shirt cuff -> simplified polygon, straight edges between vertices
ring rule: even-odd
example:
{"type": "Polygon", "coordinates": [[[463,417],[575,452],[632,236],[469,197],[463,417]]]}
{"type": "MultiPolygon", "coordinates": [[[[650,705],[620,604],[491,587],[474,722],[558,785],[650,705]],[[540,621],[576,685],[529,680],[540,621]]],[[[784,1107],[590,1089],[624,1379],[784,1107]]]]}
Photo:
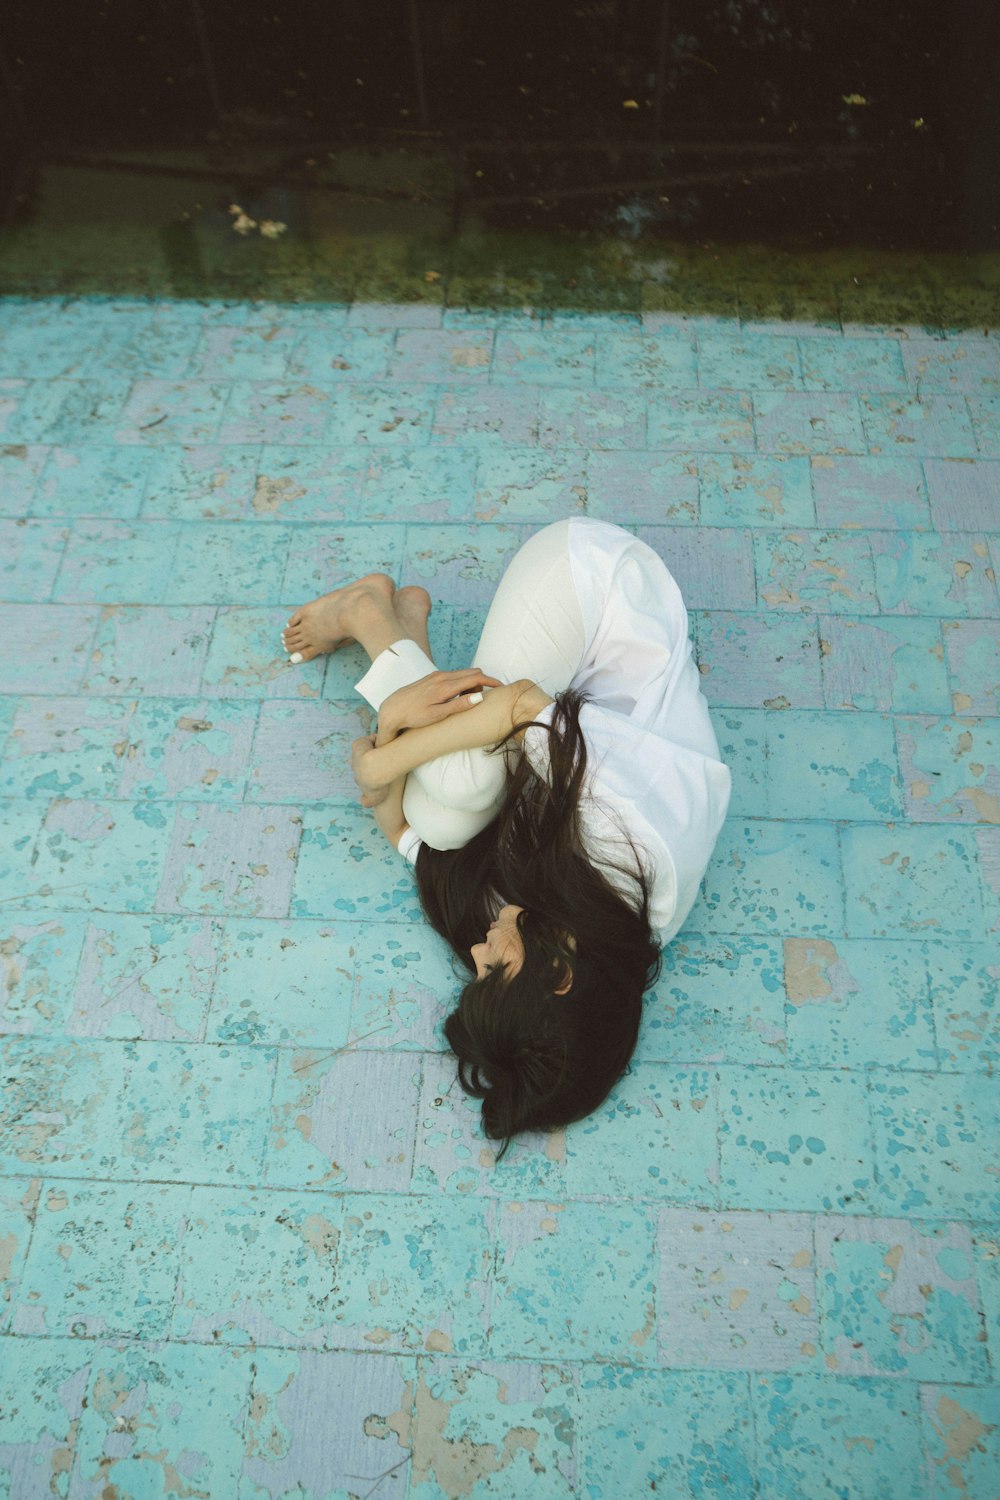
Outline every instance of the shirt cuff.
{"type": "Polygon", "coordinates": [[[412,827],[407,827],[401,836],[397,845],[398,851],[408,863],[415,866],[418,851],[423,841],[412,827]]]}
{"type": "Polygon", "coordinates": [[[355,688],[377,712],[384,699],[401,687],[409,685],[436,670],[434,663],[424,651],[411,639],[403,638],[388,647],[375,658],[366,674],[355,684],[355,688]]]}

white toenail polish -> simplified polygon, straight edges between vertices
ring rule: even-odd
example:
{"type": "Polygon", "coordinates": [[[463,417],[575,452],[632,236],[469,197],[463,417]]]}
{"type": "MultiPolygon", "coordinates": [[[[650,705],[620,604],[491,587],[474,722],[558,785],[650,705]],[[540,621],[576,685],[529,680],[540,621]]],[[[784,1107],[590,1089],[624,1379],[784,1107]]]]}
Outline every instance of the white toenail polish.
{"type": "Polygon", "coordinates": [[[293,664],[298,664],[302,662],[303,658],[301,653],[293,653],[290,658],[290,662],[293,664]]]}

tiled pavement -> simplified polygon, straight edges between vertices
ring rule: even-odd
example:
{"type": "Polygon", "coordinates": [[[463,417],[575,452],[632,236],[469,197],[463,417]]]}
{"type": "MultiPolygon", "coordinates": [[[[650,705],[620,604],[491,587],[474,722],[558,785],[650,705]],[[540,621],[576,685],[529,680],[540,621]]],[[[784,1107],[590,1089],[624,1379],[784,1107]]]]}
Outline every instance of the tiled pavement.
{"type": "Polygon", "coordinates": [[[13,1497],[460,1497],[762,1496],[764,1500],[989,1500],[997,1494],[1000,1334],[995,984],[1000,970],[1000,667],[1000,361],[997,338],[862,325],[742,329],[738,320],[458,315],[437,309],[12,301],[0,305],[2,796],[3,1113],[0,1119],[0,1491],[13,1497]],[[353,653],[289,668],[277,640],[290,604],[372,566],[430,587],[440,659],[465,665],[491,590],[521,538],[549,519],[580,512],[636,527],[676,571],[691,608],[704,684],[735,780],[731,814],[687,929],[671,946],[632,1071],[599,1114],[565,1132],[525,1141],[496,1169],[437,1030],[454,986],[443,947],[421,924],[410,877],[354,802],[344,754],[359,725],[353,653]]]}

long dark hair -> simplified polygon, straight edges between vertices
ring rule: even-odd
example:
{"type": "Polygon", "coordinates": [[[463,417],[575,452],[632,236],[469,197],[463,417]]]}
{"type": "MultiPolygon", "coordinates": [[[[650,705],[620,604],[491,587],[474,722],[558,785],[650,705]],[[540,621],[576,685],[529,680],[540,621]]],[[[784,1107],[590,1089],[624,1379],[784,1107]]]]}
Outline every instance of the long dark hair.
{"type": "Polygon", "coordinates": [[[587,769],[586,745],[580,723],[581,695],[569,690],[558,697],[548,726],[550,775],[544,780],[511,741],[527,724],[517,725],[497,753],[507,754],[510,773],[505,800],[497,817],[463,848],[444,852],[422,845],[415,864],[420,898],[429,923],[448,941],[465,967],[475,973],[470,947],[481,941],[501,905],[507,903],[525,908],[516,920],[526,956],[516,975],[498,969],[466,984],[444,1026],[445,1038],[458,1059],[458,1079],[465,1093],[481,1099],[484,1132],[503,1143],[497,1161],[506,1153],[512,1137],[526,1130],[553,1128],[586,1117],[600,1105],[627,1068],[637,1041],[644,992],[659,974],[660,950],[649,921],[649,879],[639,851],[623,829],[623,857],[615,872],[628,895],[590,862],[581,836],[578,809],[587,769]],[[555,993],[572,976],[568,993],[555,993]]]}

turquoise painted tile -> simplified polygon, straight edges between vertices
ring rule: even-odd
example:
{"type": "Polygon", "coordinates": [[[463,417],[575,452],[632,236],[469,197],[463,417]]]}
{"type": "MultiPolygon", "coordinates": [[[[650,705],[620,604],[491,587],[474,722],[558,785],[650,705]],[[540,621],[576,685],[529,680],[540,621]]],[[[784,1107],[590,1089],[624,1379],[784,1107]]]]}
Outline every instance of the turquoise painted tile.
{"type": "Polygon", "coordinates": [[[105,1044],[87,1045],[77,1040],[34,1038],[9,1038],[0,1043],[4,1069],[4,1091],[0,1106],[0,1168],[5,1176],[51,1173],[75,1177],[106,1177],[119,1168],[123,1114],[121,1093],[128,1064],[122,1048],[105,1044]]]}
{"type": "Polygon", "coordinates": [[[168,844],[162,863],[162,877],[155,903],[157,911],[276,917],[287,916],[302,822],[296,811],[290,807],[179,803],[162,812],[156,804],[148,805],[166,827],[168,844]]]}
{"type": "Polygon", "coordinates": [[[256,722],[252,754],[247,743],[242,747],[247,801],[275,803],[356,802],[359,795],[350,770],[351,741],[366,731],[370,710],[357,698],[354,704],[274,698],[253,711],[256,722]]]}
{"type": "MultiPolygon", "coordinates": [[[[463,519],[472,516],[479,522],[507,521],[544,523],[565,516],[582,513],[596,514],[586,472],[588,456],[575,449],[506,448],[502,451],[482,444],[478,456],[475,483],[467,489],[456,486],[452,491],[449,510],[441,519],[463,519]]],[[[590,459],[606,456],[595,452],[590,459]]]]}
{"type": "MultiPolygon", "coordinates": [[[[0,1291],[0,1334],[9,1331],[13,1306],[16,1302],[37,1214],[42,1180],[35,1178],[29,1181],[13,1180],[0,1188],[0,1291]]],[[[5,1394],[0,1383],[0,1411],[7,1417],[5,1394]]],[[[10,1348],[0,1341],[0,1361],[10,1348]]],[[[3,1476],[3,1449],[0,1445],[0,1481],[3,1476]]]]}
{"type": "Polygon", "coordinates": [[[1000,458],[1000,397],[968,395],[967,402],[978,451],[982,457],[993,458],[1000,458]]]}
{"type": "Polygon", "coordinates": [[[249,1400],[253,1363],[251,1354],[238,1350],[181,1345],[131,1345],[93,1350],[90,1380],[79,1426],[72,1492],[73,1500],[106,1500],[109,1491],[138,1500],[176,1500],[185,1490],[194,1495],[221,1496],[234,1494],[244,1452],[243,1432],[249,1400]]]}
{"type": "Polygon", "coordinates": [[[653,387],[657,390],[692,390],[697,384],[697,362],[694,340],[691,335],[680,331],[653,335],[630,329],[597,332],[595,378],[597,386],[605,388],[653,387]]]}
{"type": "Polygon", "coordinates": [[[995,1090],[984,1089],[973,1075],[929,1072],[870,1077],[878,1183],[871,1202],[883,1212],[967,1220],[994,1217],[1000,1209],[1000,1197],[995,1166],[998,1114],[995,1090]]]}
{"type": "Polygon", "coordinates": [[[118,796],[128,799],[239,801],[243,795],[257,713],[256,704],[221,700],[153,698],[138,701],[125,735],[126,747],[119,770],[118,796]]]}
{"type": "Polygon", "coordinates": [[[700,930],[760,934],[802,933],[839,934],[844,930],[843,903],[836,830],[827,824],[731,820],[723,830],[704,881],[702,899],[691,920],[700,930]]]}
{"type": "Polygon", "coordinates": [[[474,448],[428,447],[396,450],[385,448],[374,449],[368,454],[363,501],[349,519],[363,518],[370,521],[467,521],[472,517],[477,455],[474,448]]]}
{"type": "Polygon", "coordinates": [[[715,1203],[718,1177],[717,1154],[716,1075],[705,1069],[633,1061],[626,1076],[617,1083],[606,1101],[586,1119],[577,1123],[567,1141],[565,1173],[566,1193],[573,1197],[597,1195],[617,1198],[666,1199],[680,1202],[715,1203]]]}
{"type": "Polygon", "coordinates": [[[131,1184],[55,1183],[49,1181],[43,1194],[28,1257],[12,1313],[12,1332],[31,1336],[124,1337],[158,1338],[167,1333],[178,1279],[179,1241],[183,1233],[190,1191],[187,1187],[131,1184]]]}
{"type": "Polygon", "coordinates": [[[294,1500],[307,1494],[317,1500],[336,1500],[358,1485],[358,1476],[378,1486],[379,1500],[404,1500],[407,1488],[415,1374],[413,1358],[351,1353],[258,1349],[254,1355],[253,1384],[245,1432],[246,1447],[237,1500],[294,1500]],[[337,1421],[316,1421],[316,1413],[337,1413],[337,1421]]]}
{"type": "Polygon", "coordinates": [[[874,560],[876,586],[881,610],[898,614],[940,616],[996,616],[1000,611],[1000,602],[986,538],[967,533],[872,532],[869,536],[874,560]]]}
{"type": "Polygon", "coordinates": [[[73,328],[71,320],[65,317],[51,318],[37,316],[30,320],[20,320],[6,329],[0,348],[0,370],[4,375],[43,380],[78,378],[87,373],[93,357],[90,339],[80,337],[80,330],[73,328]]]}
{"type": "Polygon", "coordinates": [[[744,937],[709,936],[683,931],[664,949],[662,973],[646,1002],[635,1061],[681,1062],[709,1064],[725,1061],[746,1063],[771,1062],[784,1058],[785,1032],[781,947],[776,941],[744,937]]]}
{"type": "Polygon", "coordinates": [[[287,565],[279,597],[292,609],[317,596],[372,571],[386,572],[398,580],[404,541],[404,528],[400,525],[379,525],[358,524],[329,528],[292,528],[287,565]]]}
{"type": "Polygon", "coordinates": [[[1000,499],[1000,463],[982,460],[972,463],[964,459],[928,459],[923,464],[934,525],[939,532],[962,531],[991,532],[997,529],[998,503],[1000,499]]]}
{"type": "Polygon", "coordinates": [[[870,938],[899,937],[948,937],[977,940],[986,937],[976,849],[970,834],[930,826],[846,827],[842,834],[847,930],[853,936],[870,938]]]}
{"type": "Polygon", "coordinates": [[[414,1404],[409,1500],[436,1500],[460,1487],[467,1500],[521,1500],[525,1496],[545,1494],[545,1500],[568,1500],[578,1494],[577,1369],[519,1360],[470,1364],[426,1358],[420,1361],[414,1404]],[[461,1480],[455,1459],[461,1453],[461,1480]]]}
{"type": "Polygon", "coordinates": [[[809,460],[803,456],[734,454],[729,456],[707,454],[695,458],[700,481],[700,513],[703,524],[710,526],[748,525],[782,525],[811,526],[815,520],[810,481],[809,460]]]}
{"type": "MultiPolygon", "coordinates": [[[[77,444],[110,444],[119,442],[118,430],[133,383],[129,377],[99,375],[93,378],[51,382],[50,389],[53,398],[58,398],[58,405],[45,429],[45,437],[62,446],[71,447],[77,444]]],[[[31,382],[36,389],[39,383],[31,382]]]]}
{"type": "Polygon", "coordinates": [[[767,607],[803,611],[815,611],[822,614],[877,612],[874,569],[867,536],[842,532],[822,533],[813,531],[769,532],[756,533],[753,545],[756,570],[758,602],[767,607]]]}
{"type": "Polygon", "coordinates": [[[661,1492],[681,1500],[754,1494],[756,1466],[748,1377],[726,1373],[649,1371],[595,1364],[581,1369],[579,1422],[584,1444],[581,1493],[591,1500],[616,1493],[638,1496],[661,1492]]]}
{"type": "Polygon", "coordinates": [[[260,1104],[269,1097],[275,1062],[274,1049],[179,1044],[166,1048],[157,1043],[139,1042],[124,1045],[129,1064],[120,1100],[124,1134],[116,1175],[123,1179],[248,1185],[259,1181],[266,1133],[266,1116],[260,1104]]]}
{"type": "Polygon", "coordinates": [[[640,526],[635,528],[636,535],[662,558],[675,578],[689,610],[709,608],[718,600],[723,600],[735,609],[753,609],[755,602],[754,577],[751,540],[747,531],[728,528],[717,530],[701,527],[640,526]]]}
{"type": "Polygon", "coordinates": [[[517,387],[539,385],[593,387],[597,344],[597,335],[588,329],[546,327],[538,329],[501,330],[497,331],[491,378],[493,385],[517,387]]]}
{"type": "Polygon", "coordinates": [[[170,522],[146,522],[129,525],[125,522],[86,520],[75,523],[70,533],[59,577],[53,590],[53,598],[61,602],[95,602],[107,604],[156,604],[168,601],[173,589],[173,567],[178,538],[176,527],[170,522]]]}
{"type": "Polygon", "coordinates": [[[651,396],[649,402],[647,447],[654,449],[677,449],[696,452],[753,453],[755,449],[752,399],[747,393],[719,391],[692,392],[651,396]]]}
{"type": "Polygon", "coordinates": [[[0,889],[2,903],[8,907],[31,905],[31,893],[36,890],[47,890],[45,882],[37,880],[32,861],[41,830],[45,805],[24,800],[0,800],[0,889]]]}
{"type": "Polygon", "coordinates": [[[942,621],[942,636],[952,690],[952,708],[955,713],[988,716],[1000,716],[1000,654],[997,649],[999,631],[996,620],[942,621]]]}
{"type": "Polygon", "coordinates": [[[46,461],[31,498],[31,515],[40,516],[132,519],[139,514],[150,472],[152,452],[111,446],[82,446],[75,448],[55,447],[49,450],[46,461]]]}
{"type": "Polygon", "coordinates": [[[111,605],[94,614],[97,625],[82,687],[86,693],[106,695],[197,695],[215,614],[212,608],[111,605]]]}
{"type": "Polygon", "coordinates": [[[784,942],[784,982],[787,1061],[797,1066],[866,1068],[879,1067],[930,1069],[936,1065],[935,1022],[926,985],[924,947],[916,942],[876,942],[838,937],[835,941],[818,938],[786,938],[784,942]]]}
{"type": "Polygon", "coordinates": [[[863,454],[869,450],[860,419],[858,398],[851,394],[802,391],[758,391],[753,394],[753,408],[758,444],[761,451],[808,455],[817,454],[863,454]]]}
{"type": "Polygon", "coordinates": [[[245,445],[172,445],[146,451],[122,450],[132,459],[144,458],[147,468],[142,516],[179,520],[229,520],[247,517],[255,497],[259,444],[250,443],[245,445]]]}
{"type": "MultiPolygon", "coordinates": [[[[208,697],[259,699],[284,698],[303,700],[319,698],[328,659],[322,655],[302,664],[291,665],[279,638],[290,614],[289,608],[252,609],[235,607],[219,609],[211,631],[211,643],[201,651],[205,669],[198,674],[202,693],[208,697]]],[[[201,611],[210,620],[214,611],[201,611]]]]}
{"type": "Polygon", "coordinates": [[[256,481],[251,483],[249,501],[243,512],[257,521],[324,522],[356,519],[361,513],[361,499],[368,463],[368,450],[361,447],[333,447],[323,444],[300,446],[270,442],[262,445],[256,465],[256,481]]]}
{"type": "MultiPolygon", "coordinates": [[[[595,449],[580,457],[587,469],[586,510],[588,515],[601,519],[639,521],[694,525],[698,519],[698,458],[692,454],[654,452],[646,450],[616,451],[595,449]]],[[[571,506],[566,504],[559,508],[561,514],[571,514],[571,506]]],[[[549,457],[554,456],[554,450],[547,450],[549,457]]]]}
{"type": "Polygon", "coordinates": [[[63,1033],[72,1004],[75,978],[83,946],[86,920],[81,914],[65,914],[51,917],[6,911],[0,924],[0,952],[3,956],[3,979],[0,985],[0,1031],[12,1034],[63,1033]]]}
{"type": "Polygon", "coordinates": [[[800,818],[812,815],[830,819],[859,820],[886,819],[903,815],[903,791],[898,773],[892,721],[888,716],[865,713],[834,713],[791,710],[766,716],[768,812],[776,818],[800,818]]]}
{"type": "Polygon", "coordinates": [[[767,761],[767,737],[768,719],[766,710],[715,708],[712,719],[722,759],[729,769],[732,777],[732,790],[728,810],[729,816],[754,817],[767,816],[770,809],[771,786],[767,761]]]}
{"type": "Polygon", "coordinates": [[[651,439],[646,443],[646,399],[639,390],[614,395],[601,391],[543,389],[539,403],[539,442],[543,447],[577,446],[593,449],[632,449],[658,445],[651,439]]]}
{"type": "Polygon", "coordinates": [[[79,688],[99,617],[99,611],[92,607],[45,604],[12,604],[0,604],[0,637],[4,642],[4,650],[0,663],[0,693],[33,692],[43,681],[46,693],[72,693],[79,688]]]}
{"type": "Polygon", "coordinates": [[[720,1068],[719,1096],[721,1172],[720,1195],[723,1207],[770,1210],[866,1212],[877,1193],[871,1135],[864,1081],[852,1072],[828,1070],[796,1071],[758,1068],[750,1072],[723,1064],[720,1068]]]}
{"type": "Polygon", "coordinates": [[[860,340],[825,338],[799,339],[803,387],[808,390],[869,392],[907,390],[907,379],[898,339],[876,337],[860,340]]]}
{"type": "Polygon", "coordinates": [[[299,336],[296,330],[275,324],[229,325],[217,323],[202,329],[192,348],[187,369],[182,372],[190,380],[217,380],[222,381],[279,379],[285,375],[291,352],[299,336]]]}
{"type": "Polygon", "coordinates": [[[352,1045],[360,1047],[436,1050],[445,1046],[440,1029],[444,1016],[454,1008],[463,980],[451,949],[426,923],[368,922],[357,925],[350,934],[350,951],[354,967],[349,1036],[352,1045]]]}
{"type": "Polygon", "coordinates": [[[64,1028],[68,1035],[146,1041],[198,1041],[204,1036],[219,942],[219,927],[206,919],[102,913],[88,920],[73,992],[73,1004],[64,1028]]]}
{"type": "Polygon", "coordinates": [[[41,698],[26,697],[19,701],[0,765],[0,787],[5,795],[50,800],[54,797],[112,797],[122,773],[123,757],[127,754],[134,703],[126,700],[49,697],[41,698]]]}
{"type": "Polygon", "coordinates": [[[714,610],[695,613],[696,651],[704,695],[713,707],[813,708],[823,706],[816,619],[714,610]]]}
{"type": "MultiPolygon", "coordinates": [[[[115,442],[119,444],[192,444],[209,443],[216,439],[231,387],[225,382],[196,381],[175,383],[166,380],[148,379],[129,384],[128,399],[118,405],[111,423],[115,442]]],[[[62,442],[70,441],[64,431],[65,407],[52,433],[62,442]]],[[[241,441],[241,438],[223,438],[219,441],[241,441]]]]}
{"type": "Polygon", "coordinates": [[[300,1051],[283,1048],[278,1058],[264,1175],[267,1184],[365,1191],[405,1192],[409,1185],[421,1066],[420,1054],[404,1051],[355,1051],[346,1048],[300,1051]]]}
{"type": "Polygon", "coordinates": [[[6,446],[34,445],[48,440],[61,408],[69,395],[69,382],[31,381],[19,378],[0,378],[0,440],[6,446]]]}
{"type": "Polygon", "coordinates": [[[888,1380],[847,1379],[812,1373],[753,1376],[753,1402],[760,1459],[760,1493],[770,1500],[863,1500],[913,1500],[924,1493],[925,1474],[916,1394],[911,1383],[888,1380]]]}
{"type": "MultiPolygon", "coordinates": [[[[14,517],[24,516],[31,511],[31,503],[38,479],[43,470],[50,450],[45,445],[14,443],[0,446],[0,513],[14,517]]],[[[0,421],[2,417],[4,402],[0,393],[0,421]]],[[[0,392],[3,385],[0,381],[0,392]]]]}
{"type": "Polygon", "coordinates": [[[436,328],[431,330],[419,329],[400,329],[395,336],[395,345],[389,361],[387,379],[392,380],[457,384],[485,380],[489,377],[493,348],[493,332],[484,330],[460,330],[436,328]]]}
{"type": "Polygon", "coordinates": [[[155,320],[151,304],[131,311],[131,315],[118,321],[122,326],[111,326],[111,319],[118,310],[109,308],[102,317],[98,311],[94,319],[87,368],[87,375],[126,375],[133,379],[160,378],[176,380],[189,376],[198,340],[198,327],[165,319],[155,320]]]}
{"type": "Polygon", "coordinates": [[[335,381],[380,380],[386,378],[394,346],[394,332],[390,329],[370,329],[339,325],[320,329],[307,326],[300,330],[288,360],[287,375],[293,379],[324,384],[335,381]]]}
{"type": "Polygon", "coordinates": [[[180,525],[171,569],[168,596],[176,604],[239,604],[253,606],[276,604],[282,599],[282,583],[287,555],[293,534],[289,528],[229,522],[223,525],[200,522],[180,525]]]}
{"type": "Polygon", "coordinates": [[[230,918],[224,926],[211,1006],[209,1038],[229,1043],[265,1043],[269,1045],[340,1049],[348,1043],[355,968],[356,934],[328,922],[292,922],[230,918]]]}
{"type": "Polygon", "coordinates": [[[496,525],[475,527],[419,525],[407,527],[400,574],[409,583],[423,585],[430,593],[433,601],[442,600],[461,608],[488,606],[511,559],[526,538],[519,526],[501,523],[496,525]]]}
{"type": "Polygon", "coordinates": [[[437,391],[435,387],[412,384],[399,386],[355,385],[330,387],[329,408],[324,435],[327,441],[337,443],[400,446],[419,445],[428,442],[434,416],[437,391]]]}
{"type": "Polygon", "coordinates": [[[179,1278],[170,1331],[171,1339],[208,1344],[322,1346],[330,1329],[331,1301],[340,1232],[342,1199],[318,1194],[253,1192],[198,1186],[189,1191],[186,1229],[179,1250],[179,1278]]]}
{"type": "Polygon", "coordinates": [[[914,717],[896,719],[896,732],[908,819],[919,822],[1000,822],[1000,719],[914,717]]]}
{"type": "Polygon", "coordinates": [[[343,1227],[337,1273],[330,1295],[333,1328],[330,1338],[337,1347],[402,1353],[427,1349],[463,1355],[485,1355],[492,1296],[491,1278],[494,1255],[494,1210],[489,1202],[441,1196],[431,1197],[348,1193],[343,1198],[343,1227]]]}
{"type": "Polygon", "coordinates": [[[883,616],[876,620],[825,617],[820,625],[824,701],[827,708],[912,713],[945,713],[952,707],[941,641],[941,628],[938,621],[929,619],[903,619],[883,616]]]}
{"type": "Polygon", "coordinates": [[[328,430],[334,405],[333,386],[320,387],[312,383],[287,379],[279,381],[259,381],[241,380],[217,387],[224,396],[224,409],[216,414],[216,420],[209,430],[187,433],[178,440],[188,443],[217,441],[222,444],[276,443],[281,444],[321,444],[325,442],[349,442],[353,439],[330,434],[328,430]]]}
{"type": "MultiPolygon", "coordinates": [[[[539,439],[539,388],[528,386],[507,388],[491,385],[468,389],[442,390],[436,404],[431,438],[434,443],[488,444],[497,443],[536,444],[539,439]]],[[[0,382],[0,400],[2,400],[2,382],[0,382]]]]}
{"type": "Polygon", "coordinates": [[[686,1209],[664,1208],[660,1215],[659,1348],[662,1362],[673,1366],[722,1369],[794,1369],[816,1364],[818,1333],[812,1217],[794,1214],[735,1213],[723,1216],[686,1209]]]}
{"type": "Polygon", "coordinates": [[[4,1338],[0,1342],[0,1407],[4,1423],[3,1441],[0,1445],[0,1485],[8,1496],[65,1495],[68,1476],[74,1465],[79,1424],[94,1347],[90,1342],[67,1339],[39,1340],[4,1338]]]}
{"type": "Polygon", "coordinates": [[[997,1000],[1000,987],[1000,962],[995,943],[959,944],[952,941],[927,944],[927,966],[940,1065],[946,1071],[995,1073],[1000,1062],[1000,1007],[997,1000]]]}
{"type": "Polygon", "coordinates": [[[923,1428],[929,1463],[930,1500],[951,1500],[957,1493],[971,1500],[989,1500],[996,1492],[996,1475],[1000,1459],[1000,1444],[996,1435],[1000,1429],[1000,1395],[995,1385],[977,1389],[960,1385],[922,1386],[920,1393],[923,1428]]]}
{"type": "Polygon", "coordinates": [[[411,867],[391,848],[366,809],[344,806],[332,814],[321,808],[305,808],[302,813],[302,835],[293,888],[291,914],[297,917],[353,918],[359,921],[397,920],[406,923],[419,922],[421,914],[411,867]]]}
{"type": "Polygon", "coordinates": [[[979,1340],[980,1314],[971,1235],[967,1226],[959,1224],[911,1224],[905,1220],[828,1217],[816,1223],[816,1245],[822,1350],[829,1368],[846,1375],[888,1375],[926,1381],[982,1382],[990,1377],[986,1345],[979,1340]]]}
{"type": "Polygon", "coordinates": [[[857,452],[869,449],[874,454],[893,454],[903,448],[907,457],[958,458],[977,456],[977,450],[968,412],[963,397],[944,395],[871,394],[863,393],[858,397],[866,441],[857,452]]]}
{"type": "Polygon", "coordinates": [[[437,605],[430,618],[431,625],[430,636],[432,647],[435,643],[434,627],[436,615],[442,626],[447,622],[448,626],[447,644],[440,654],[432,650],[432,656],[435,661],[445,661],[454,669],[476,664],[476,658],[488,611],[486,605],[473,609],[463,609],[445,605],[437,605]]]}
{"type": "Polygon", "coordinates": [[[906,530],[930,527],[930,513],[922,465],[918,459],[901,456],[846,456],[821,454],[811,457],[810,465],[817,520],[822,526],[894,528],[906,530]]]}
{"type": "Polygon", "coordinates": [[[656,1363],[655,1328],[656,1265],[654,1217],[641,1207],[625,1203],[551,1202],[506,1202],[497,1206],[499,1247],[490,1323],[490,1354],[497,1356],[569,1359],[603,1358],[642,1365],[656,1363]]]}
{"type": "Polygon", "coordinates": [[[481,1101],[465,1095],[458,1082],[455,1058],[445,1050],[424,1055],[423,1076],[417,1120],[412,1192],[435,1191],[469,1196],[514,1198],[559,1197],[563,1194],[569,1140],[580,1124],[547,1132],[531,1131],[515,1137],[502,1163],[496,1164],[501,1142],[487,1138],[482,1125],[481,1101]]]}
{"type": "Polygon", "coordinates": [[[731,335],[700,333],[697,340],[698,385],[705,390],[734,389],[739,391],[782,390],[799,390],[802,385],[797,342],[794,338],[779,335],[739,333],[731,335]]]}
{"type": "Polygon", "coordinates": [[[979,828],[973,831],[979,859],[983,901],[987,930],[990,934],[1000,930],[1000,832],[993,828],[979,828]]]}
{"type": "Polygon", "coordinates": [[[442,306],[425,295],[418,303],[353,301],[348,307],[347,323],[350,328],[387,329],[408,328],[436,328],[441,326],[442,306]]]}
{"type": "Polygon", "coordinates": [[[80,798],[54,800],[50,805],[37,840],[31,878],[40,884],[32,899],[34,905],[48,909],[84,910],[109,908],[120,911],[143,911],[150,910],[168,849],[168,821],[157,807],[80,798]]]}
{"type": "Polygon", "coordinates": [[[0,520],[0,588],[6,602],[44,602],[49,599],[55,579],[62,561],[69,532],[67,528],[51,522],[26,520],[0,520]]]}
{"type": "Polygon", "coordinates": [[[916,338],[904,341],[902,345],[903,360],[910,383],[922,390],[1000,395],[1000,375],[995,346],[992,342],[973,337],[964,339],[947,339],[916,338]]]}
{"type": "Polygon", "coordinates": [[[980,1299],[983,1310],[987,1345],[994,1360],[1000,1336],[1000,1234],[994,1222],[972,1225],[973,1248],[980,1299]]]}

